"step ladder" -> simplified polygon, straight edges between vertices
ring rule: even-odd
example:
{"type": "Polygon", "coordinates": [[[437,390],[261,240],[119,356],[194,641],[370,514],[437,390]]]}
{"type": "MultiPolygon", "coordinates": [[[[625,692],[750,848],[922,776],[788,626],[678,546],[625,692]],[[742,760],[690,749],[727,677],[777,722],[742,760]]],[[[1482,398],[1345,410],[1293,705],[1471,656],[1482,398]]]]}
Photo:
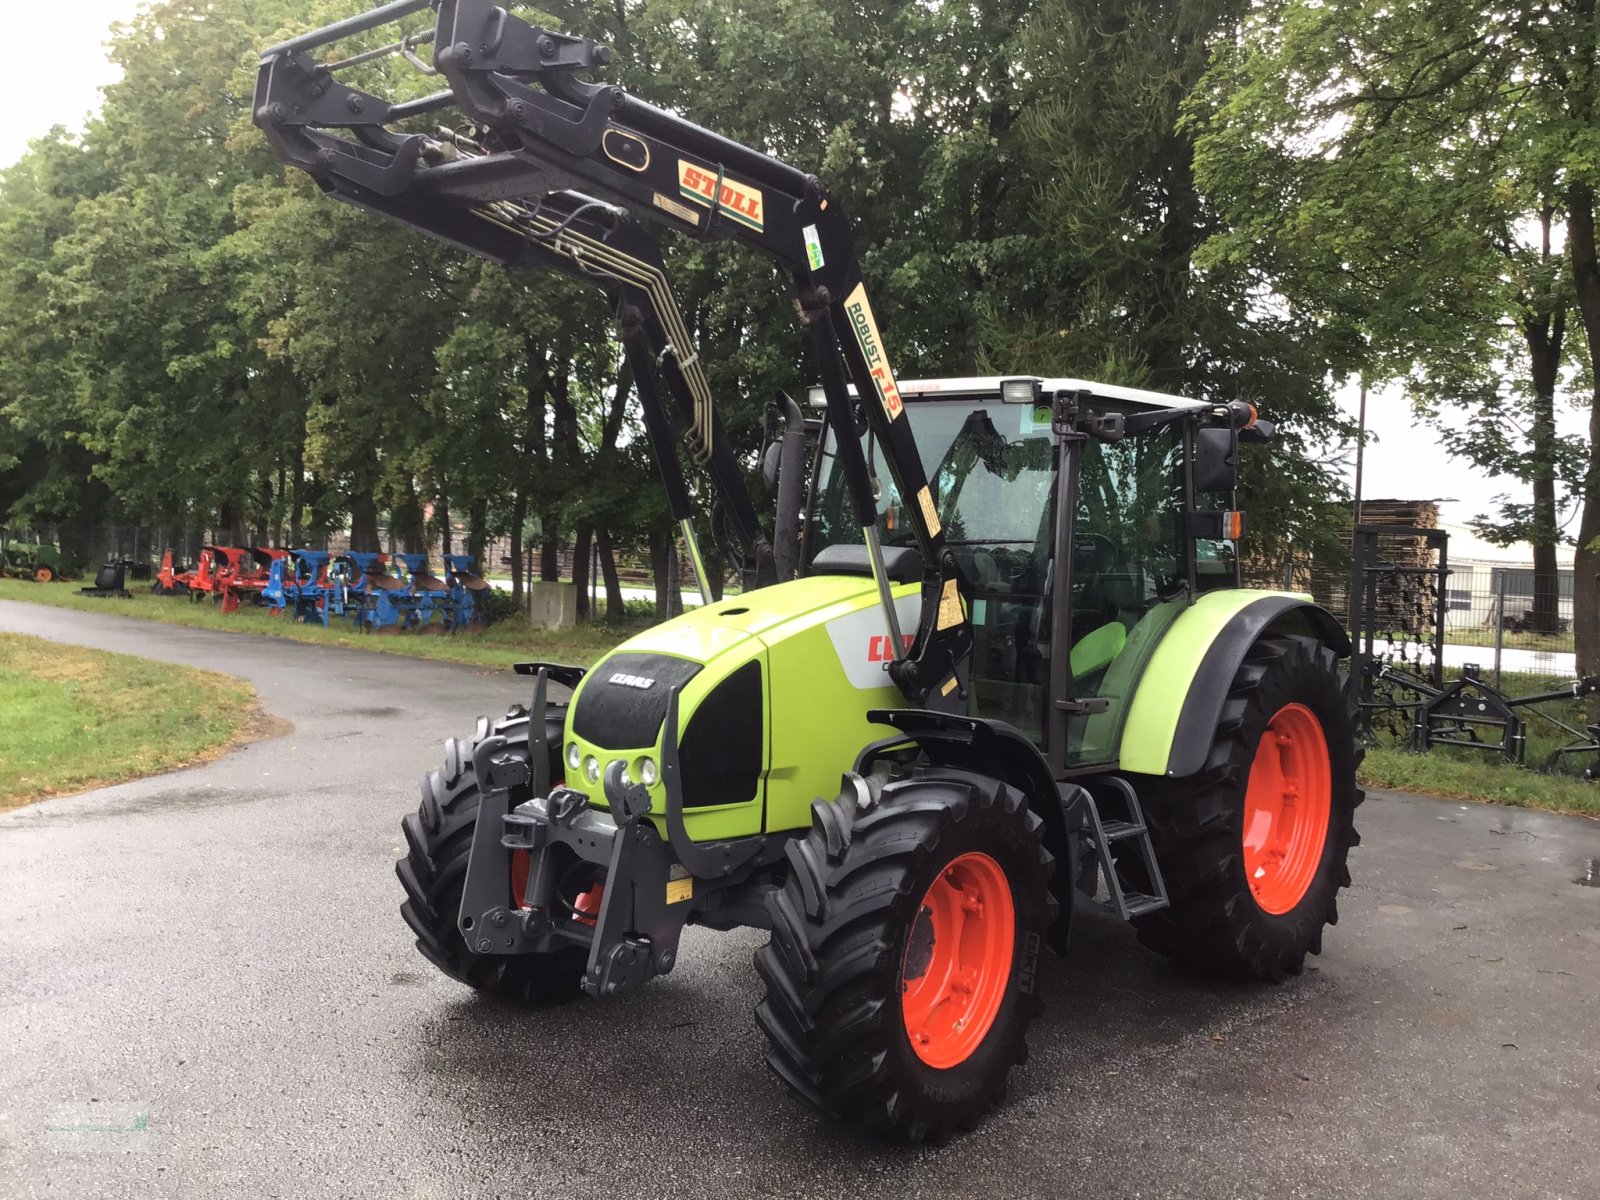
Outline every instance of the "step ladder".
{"type": "MultiPolygon", "coordinates": [[[[1067,826],[1092,847],[1109,896],[1104,906],[1126,920],[1168,907],[1169,901],[1137,794],[1125,779],[1115,776],[1098,776],[1080,783],[1061,798],[1067,826]],[[1138,854],[1154,892],[1148,894],[1125,890],[1117,874],[1114,848],[1129,842],[1138,854]]],[[[1099,888],[1085,889],[1088,894],[1096,895],[1099,888]]]]}

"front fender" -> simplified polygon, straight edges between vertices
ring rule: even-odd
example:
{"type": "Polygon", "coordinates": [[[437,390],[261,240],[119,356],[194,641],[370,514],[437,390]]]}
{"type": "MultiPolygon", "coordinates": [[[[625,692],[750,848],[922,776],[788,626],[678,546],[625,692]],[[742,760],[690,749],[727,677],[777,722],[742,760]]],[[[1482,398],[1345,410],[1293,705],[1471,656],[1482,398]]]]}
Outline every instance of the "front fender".
{"type": "Polygon", "coordinates": [[[1350,653],[1350,640],[1335,617],[1303,595],[1247,589],[1230,589],[1206,593],[1175,621],[1152,656],[1135,691],[1121,740],[1120,769],[1141,774],[1186,777],[1202,768],[1233,679],[1251,646],[1269,633],[1289,633],[1317,638],[1343,657],[1350,653]]]}

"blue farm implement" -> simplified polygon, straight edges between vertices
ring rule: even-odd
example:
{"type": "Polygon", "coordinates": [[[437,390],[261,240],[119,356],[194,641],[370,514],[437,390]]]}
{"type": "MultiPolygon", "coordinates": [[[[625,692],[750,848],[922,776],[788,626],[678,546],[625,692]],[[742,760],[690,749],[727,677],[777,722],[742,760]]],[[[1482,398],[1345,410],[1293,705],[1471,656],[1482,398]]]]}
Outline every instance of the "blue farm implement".
{"type": "Polygon", "coordinates": [[[272,561],[267,584],[262,591],[263,601],[274,611],[289,612],[294,620],[305,623],[315,622],[327,626],[332,615],[341,615],[345,612],[344,600],[347,590],[343,582],[330,578],[328,568],[330,556],[327,552],[301,549],[272,561]]]}
{"type": "Polygon", "coordinates": [[[443,555],[446,566],[446,581],[455,599],[453,631],[481,632],[488,624],[488,594],[491,586],[486,580],[471,571],[473,560],[470,555],[443,555]]]}
{"type": "Polygon", "coordinates": [[[412,602],[407,614],[409,619],[406,629],[427,634],[441,634],[453,632],[457,626],[457,609],[463,603],[472,606],[465,587],[452,587],[450,583],[432,574],[428,568],[428,556],[424,553],[402,553],[395,555],[407,572],[412,602]]]}
{"type": "Polygon", "coordinates": [[[416,600],[404,581],[387,572],[387,554],[351,551],[342,556],[352,569],[349,573],[349,605],[358,628],[366,632],[396,634],[410,623],[416,600]]]}

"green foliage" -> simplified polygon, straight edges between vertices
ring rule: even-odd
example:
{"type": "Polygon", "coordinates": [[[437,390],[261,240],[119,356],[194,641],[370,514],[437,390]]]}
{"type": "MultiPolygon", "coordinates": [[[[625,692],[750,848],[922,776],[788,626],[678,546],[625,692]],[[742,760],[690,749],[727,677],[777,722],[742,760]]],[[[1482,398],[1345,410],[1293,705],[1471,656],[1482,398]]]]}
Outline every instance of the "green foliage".
{"type": "Polygon", "coordinates": [[[1534,6],[1478,0],[1266,0],[1252,5],[1237,40],[1222,46],[1188,109],[1198,134],[1196,174],[1226,220],[1197,253],[1207,271],[1230,266],[1253,270],[1284,305],[1325,332],[1330,362],[1338,373],[1404,381],[1418,415],[1431,420],[1464,412],[1468,424],[1434,421],[1445,449],[1484,470],[1523,480],[1532,498],[1502,499],[1480,528],[1495,540],[1551,547],[1559,541],[1556,489],[1595,502],[1593,450],[1586,439],[1561,439],[1554,420],[1561,392],[1592,406],[1592,337],[1600,325],[1600,276],[1589,285],[1594,300],[1583,304],[1585,227],[1593,229],[1595,185],[1600,174],[1600,82],[1596,76],[1600,23],[1593,0],[1534,6]],[[1568,319],[1581,310],[1587,335],[1568,319]]]}
{"type": "MultiPolygon", "coordinates": [[[[492,533],[538,527],[548,536],[600,531],[619,549],[658,543],[669,524],[598,297],[558,278],[509,274],[325,198],[307,177],[281,169],[248,119],[256,47],[368,6],[362,1],[164,0],[116,31],[112,52],[125,73],[82,138],[42,141],[0,184],[0,507],[41,522],[164,521],[304,542],[349,519],[357,545],[374,537],[382,513],[402,542],[418,543],[450,519],[467,524],[474,550],[492,533]]],[[[973,6],[726,0],[584,6],[547,4],[553,25],[600,38],[618,51],[613,76],[639,95],[821,174],[854,217],[858,248],[902,376],[988,372],[1080,375],[1256,404],[1283,430],[1275,452],[1248,454],[1244,477],[1256,546],[1329,547],[1339,491],[1325,449],[1346,435],[1325,386],[1339,333],[1312,313],[1270,299],[1271,273],[1251,261],[1196,253],[1232,227],[1196,179],[1196,144],[1206,122],[1186,114],[1212,60],[1236,42],[1247,5],[1216,0],[985,0],[973,6]]],[[[753,474],[762,410],[778,388],[796,392],[815,377],[783,278],[739,249],[662,236],[684,309],[722,413],[753,474]]],[[[433,85],[394,57],[360,67],[359,84],[389,96],[416,96],[433,85]]],[[[394,35],[386,29],[351,40],[341,53],[377,46],[394,35]]]]}

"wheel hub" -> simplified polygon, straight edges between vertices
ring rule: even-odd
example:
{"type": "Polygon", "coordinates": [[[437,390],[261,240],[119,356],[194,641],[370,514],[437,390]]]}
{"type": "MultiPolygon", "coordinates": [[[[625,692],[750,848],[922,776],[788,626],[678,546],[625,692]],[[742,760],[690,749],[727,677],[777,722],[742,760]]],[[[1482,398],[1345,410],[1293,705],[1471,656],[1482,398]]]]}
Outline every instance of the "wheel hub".
{"type": "Polygon", "coordinates": [[[912,1049],[922,1061],[936,1068],[951,1068],[968,1059],[986,1037],[1003,1001],[1013,959],[1016,916],[1010,885],[1001,866],[987,854],[969,851],[948,863],[924,895],[907,940],[900,980],[903,1023],[912,1049]]]}
{"type": "Polygon", "coordinates": [[[1269,721],[1253,760],[1246,792],[1242,841],[1244,873],[1256,902],[1265,912],[1279,916],[1294,909],[1309,891],[1321,862],[1331,816],[1331,773],[1326,740],[1320,721],[1310,709],[1298,703],[1285,705],[1269,721]]]}

